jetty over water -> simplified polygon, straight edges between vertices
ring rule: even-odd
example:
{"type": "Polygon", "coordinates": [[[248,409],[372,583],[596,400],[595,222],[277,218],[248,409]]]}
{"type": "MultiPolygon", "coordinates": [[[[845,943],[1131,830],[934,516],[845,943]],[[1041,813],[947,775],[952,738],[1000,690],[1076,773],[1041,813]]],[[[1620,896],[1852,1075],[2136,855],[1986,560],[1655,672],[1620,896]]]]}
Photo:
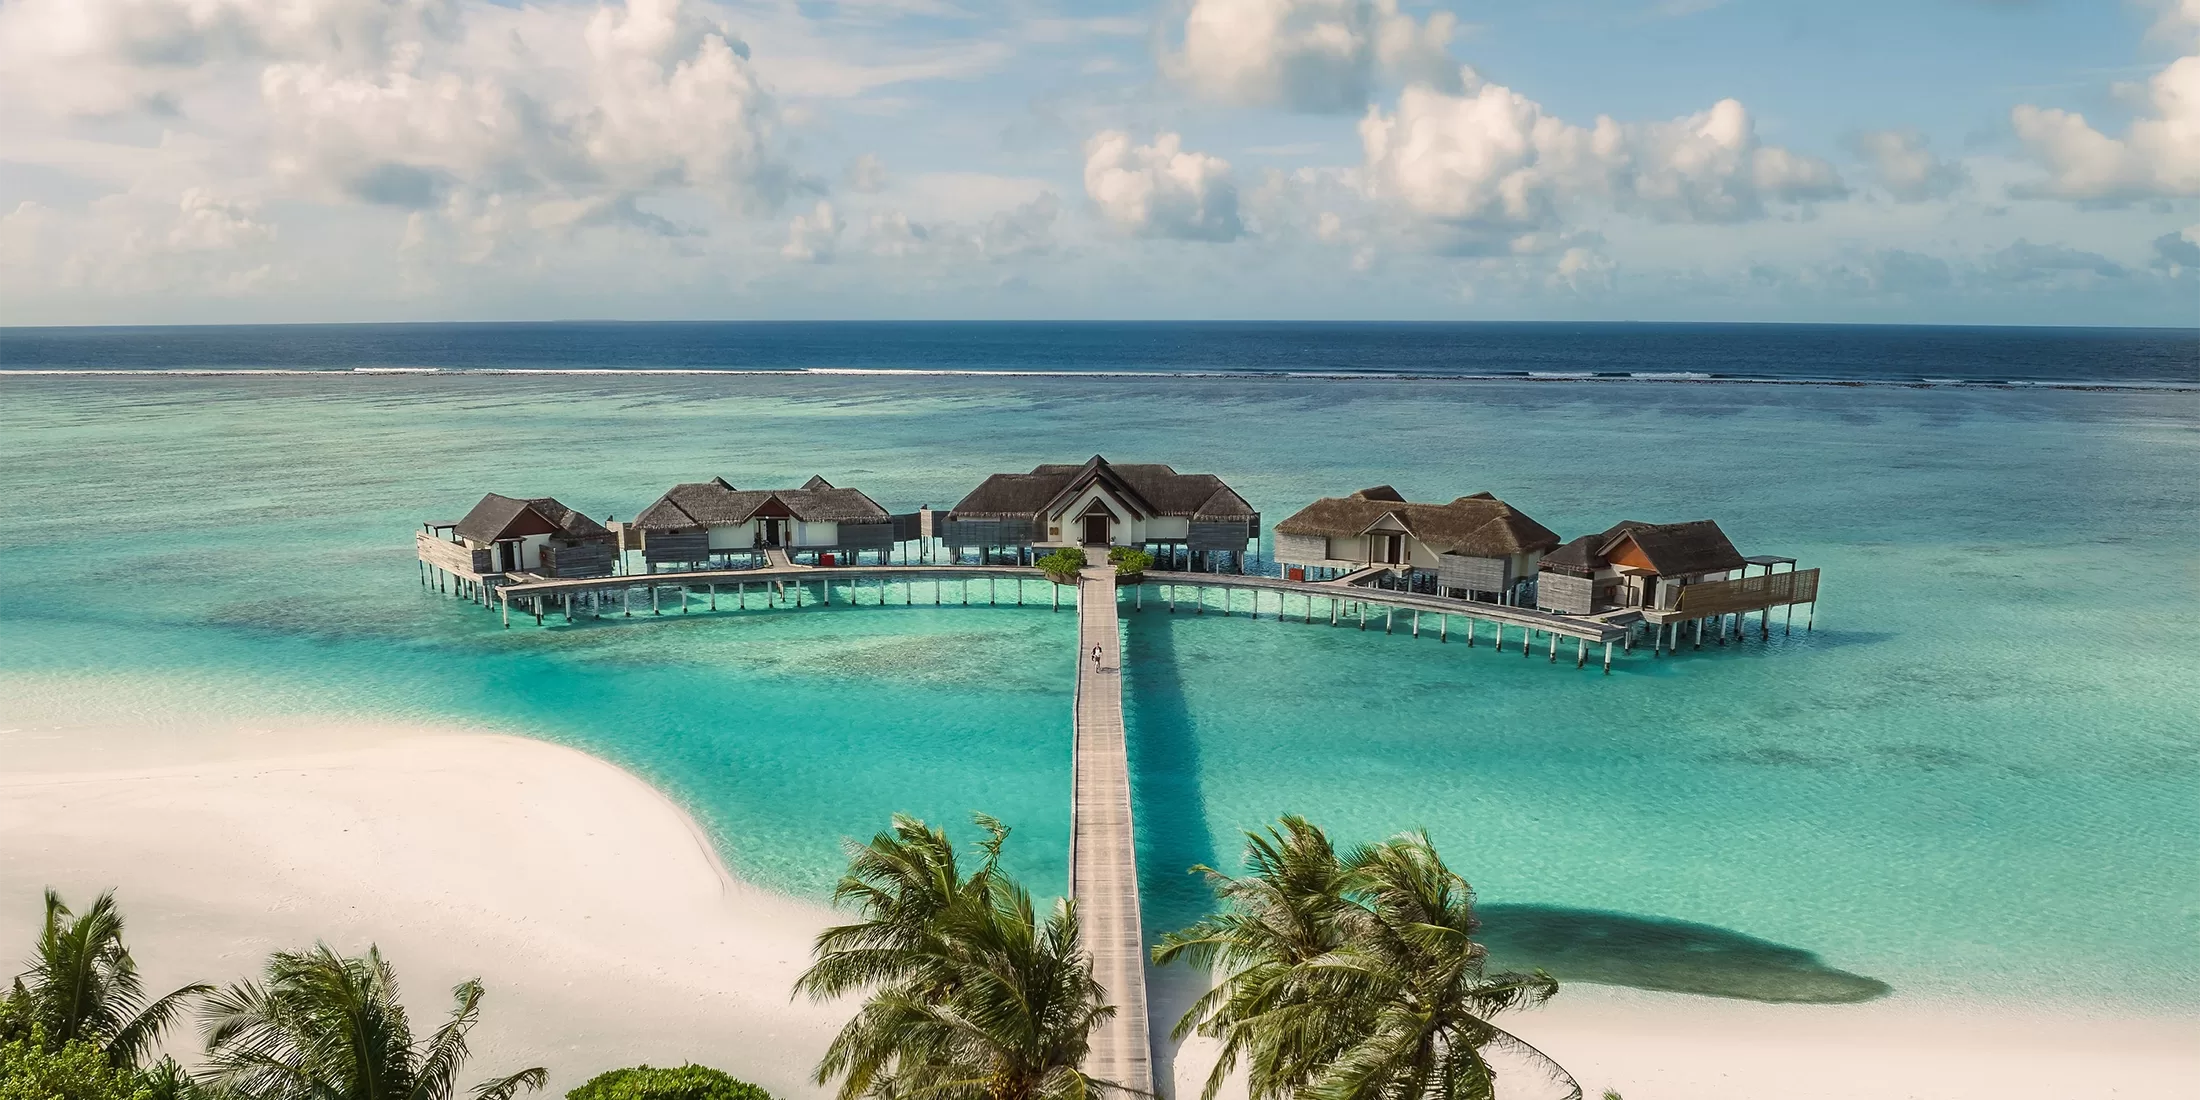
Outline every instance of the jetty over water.
{"type": "Polygon", "coordinates": [[[1117,1013],[1092,1036],[1086,1071],[1142,1096],[1155,1093],[1144,975],[1145,951],[1141,922],[1123,707],[1119,619],[1114,567],[1104,564],[1083,569],[1078,585],[1079,653],[1075,703],[1070,856],[1070,885],[1084,944],[1093,961],[1095,975],[1117,1013]]]}
{"type": "Polygon", "coordinates": [[[1707,641],[1741,643],[1752,630],[1769,640],[1771,610],[1807,604],[1805,631],[1812,629],[1819,573],[1782,556],[1743,557],[1710,520],[1657,525],[1630,521],[1568,543],[1488,493],[1417,505],[1386,485],[1316,502],[1276,527],[1276,576],[1243,573],[1259,540],[1259,514],[1217,478],[1156,464],[1113,466],[1097,456],[1082,466],[1042,465],[1028,474],[997,474],[942,518],[926,507],[902,516],[816,477],[796,490],[738,490],[723,479],[678,485],[633,524],[595,523],[552,498],[485,497],[463,521],[424,524],[415,539],[422,585],[495,610],[508,630],[514,609],[537,623],[844,607],[1049,605],[1058,612],[1068,591],[1078,618],[1073,715],[1069,890],[1095,977],[1117,1012],[1090,1036],[1086,1071],[1135,1095],[1156,1095],[1123,695],[1121,610],[1231,617],[1424,637],[1585,668],[1593,655],[1608,676],[1615,657],[1646,639],[1658,655],[1707,641]],[[1035,569],[1040,550],[1083,546],[1089,562],[1072,589],[1035,569]],[[1144,549],[1144,575],[1119,579],[1109,548],[1144,549]]]}

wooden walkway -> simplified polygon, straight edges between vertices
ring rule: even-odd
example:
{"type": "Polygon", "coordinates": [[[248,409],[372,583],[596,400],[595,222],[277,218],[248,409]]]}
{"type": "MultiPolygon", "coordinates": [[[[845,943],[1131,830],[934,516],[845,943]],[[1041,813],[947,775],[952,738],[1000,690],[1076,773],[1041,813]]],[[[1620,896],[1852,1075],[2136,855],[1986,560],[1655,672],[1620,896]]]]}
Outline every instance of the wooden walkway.
{"type": "Polygon", "coordinates": [[[1280,594],[1274,602],[1254,600],[1255,616],[1264,613],[1311,620],[1326,618],[1332,605],[1363,604],[1376,609],[1390,608],[1524,628],[1549,635],[1598,643],[1619,641],[1628,634],[1628,624],[1640,615],[1632,612],[1597,616],[1569,616],[1523,607],[1499,605],[1346,583],[1350,578],[1319,582],[1296,581],[1257,575],[1147,571],[1146,583],[1178,589],[1237,590],[1280,594]],[[1281,600],[1282,593],[1302,597],[1311,603],[1292,602],[1288,607],[1281,600]]]}
{"type": "Polygon", "coordinates": [[[1070,863],[1071,894],[1097,978],[1116,1008],[1115,1017],[1093,1034],[1086,1069],[1093,1076],[1150,1097],[1154,1088],[1144,971],[1145,954],[1140,913],[1122,693],[1120,632],[1113,565],[1104,562],[1084,569],[1080,577],[1078,665],[1075,701],[1070,863]]]}

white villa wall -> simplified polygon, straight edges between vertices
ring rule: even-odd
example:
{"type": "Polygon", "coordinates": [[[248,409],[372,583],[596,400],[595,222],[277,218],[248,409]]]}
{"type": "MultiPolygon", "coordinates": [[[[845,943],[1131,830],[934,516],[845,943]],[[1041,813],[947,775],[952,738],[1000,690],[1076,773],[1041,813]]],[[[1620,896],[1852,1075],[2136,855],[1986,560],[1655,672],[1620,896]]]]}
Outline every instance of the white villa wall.
{"type": "Polygon", "coordinates": [[[735,525],[719,525],[708,528],[708,547],[713,550],[746,550],[754,548],[757,531],[757,525],[754,520],[735,525]]]}
{"type": "MultiPolygon", "coordinates": [[[[548,541],[550,536],[545,534],[523,536],[519,541],[520,558],[517,568],[521,571],[530,571],[541,568],[541,549],[548,541]]],[[[489,562],[492,571],[500,571],[503,565],[497,542],[484,543],[468,539],[459,539],[454,537],[453,541],[470,549],[485,549],[489,551],[489,562]]]]}
{"type": "Polygon", "coordinates": [[[792,522],[791,540],[795,547],[815,547],[830,548],[839,545],[838,523],[829,521],[808,522],[796,520],[792,522]]]}
{"type": "Polygon", "coordinates": [[[1082,542],[1082,518],[1096,502],[1114,518],[1111,527],[1112,545],[1135,546],[1143,544],[1147,538],[1145,521],[1132,518],[1129,509],[1096,483],[1081,491],[1063,508],[1050,513],[1047,518],[1048,543],[1074,544],[1082,542]]]}

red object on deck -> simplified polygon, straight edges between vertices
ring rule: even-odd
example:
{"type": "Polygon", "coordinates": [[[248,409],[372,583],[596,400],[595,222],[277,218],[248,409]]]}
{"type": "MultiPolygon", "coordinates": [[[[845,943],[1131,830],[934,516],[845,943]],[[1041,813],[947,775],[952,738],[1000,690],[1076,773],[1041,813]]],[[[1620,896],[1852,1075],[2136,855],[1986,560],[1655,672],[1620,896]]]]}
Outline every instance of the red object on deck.
{"type": "Polygon", "coordinates": [[[1292,581],[1301,582],[1305,581],[1305,571],[1303,567],[1290,567],[1287,571],[1287,579],[1292,581]]]}
{"type": "Polygon", "coordinates": [[[830,567],[836,564],[835,554],[827,553],[820,553],[820,563],[821,567],[830,567]]]}

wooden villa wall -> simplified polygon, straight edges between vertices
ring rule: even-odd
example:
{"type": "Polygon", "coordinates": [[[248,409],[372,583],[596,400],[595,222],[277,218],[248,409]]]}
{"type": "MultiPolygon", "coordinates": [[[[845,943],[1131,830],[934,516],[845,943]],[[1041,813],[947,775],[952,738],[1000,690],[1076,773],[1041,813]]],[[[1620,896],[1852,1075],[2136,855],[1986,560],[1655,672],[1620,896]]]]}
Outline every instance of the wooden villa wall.
{"type": "Polygon", "coordinates": [[[1546,571],[1538,574],[1536,589],[1538,605],[1545,609],[1565,614],[1585,615],[1594,612],[1594,579],[1546,571]]]}
{"type": "Polygon", "coordinates": [[[1317,563],[1329,560],[1328,539],[1322,536],[1289,534],[1279,532],[1274,535],[1274,556],[1277,560],[1304,563],[1317,563]]]}
{"type": "Polygon", "coordinates": [[[892,521],[869,523],[859,523],[843,521],[838,526],[838,549],[887,549],[894,544],[897,525],[892,521]]]}
{"type": "Polygon", "coordinates": [[[1034,523],[1026,518],[988,519],[951,519],[946,522],[942,540],[946,545],[961,547],[1019,546],[1033,544],[1034,523]]]}
{"type": "Polygon", "coordinates": [[[691,563],[708,561],[710,556],[707,531],[697,530],[690,532],[646,532],[643,560],[651,566],[669,563],[691,563]]]}
{"type": "Polygon", "coordinates": [[[1797,603],[1815,602],[1820,570],[1814,568],[1809,570],[1782,572],[1736,579],[1698,583],[1682,587],[1672,610],[1678,617],[1699,618],[1797,603]]]}
{"type": "Polygon", "coordinates": [[[1505,559],[1444,554],[1439,556],[1438,579],[1440,588],[1456,588],[1470,591],[1501,592],[1509,586],[1508,563],[1505,559]]]}
{"type": "Polygon", "coordinates": [[[1243,522],[1229,522],[1219,523],[1194,521],[1190,525],[1186,548],[1193,551],[1243,551],[1246,543],[1254,537],[1256,525],[1243,522]]]}
{"type": "Polygon", "coordinates": [[[419,559],[430,565],[448,572],[481,576],[492,572],[490,549],[469,550],[464,545],[439,538],[425,532],[416,532],[416,552],[419,559]]]}
{"type": "Polygon", "coordinates": [[[609,576],[613,574],[614,555],[612,539],[604,538],[561,544],[555,540],[544,545],[541,550],[542,571],[549,576],[564,578],[581,578],[609,576]]]}

